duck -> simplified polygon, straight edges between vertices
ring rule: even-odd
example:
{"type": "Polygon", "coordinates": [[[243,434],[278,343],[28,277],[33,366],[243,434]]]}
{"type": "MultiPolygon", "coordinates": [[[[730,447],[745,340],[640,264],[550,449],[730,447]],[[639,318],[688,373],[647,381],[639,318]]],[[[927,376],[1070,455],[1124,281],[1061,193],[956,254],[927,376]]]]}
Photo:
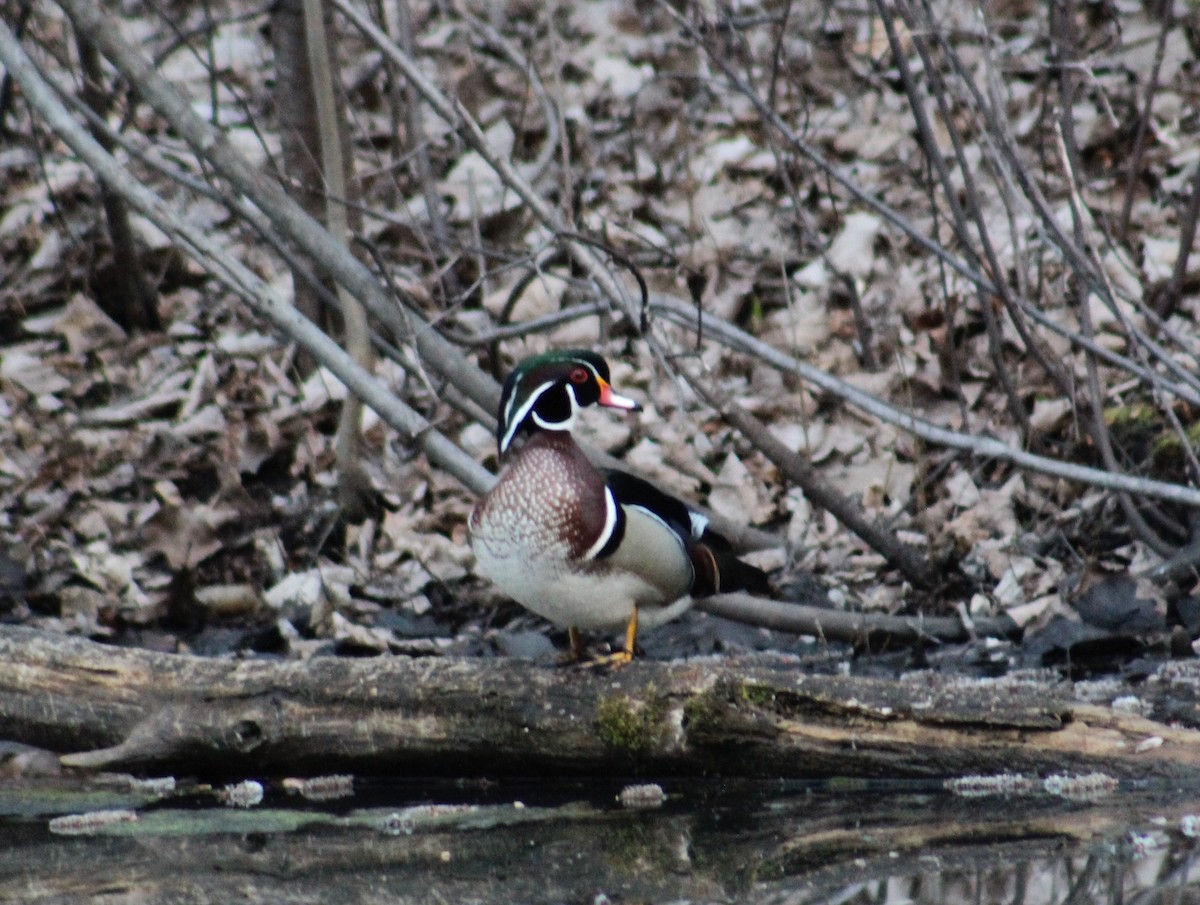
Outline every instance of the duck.
{"type": "Polygon", "coordinates": [[[568,632],[570,651],[563,661],[622,666],[635,658],[638,629],[658,627],[682,615],[698,598],[735,590],[769,592],[769,580],[765,572],[736,558],[728,541],[711,529],[703,513],[633,473],[595,467],[571,434],[580,411],[593,405],[634,414],[642,409],[638,402],[613,390],[608,362],[599,354],[584,348],[549,351],[521,360],[506,377],[498,407],[496,437],[501,470],[495,485],[477,501],[469,517],[468,534],[478,573],[522,606],[568,632]],[[588,658],[581,631],[623,631],[623,646],[606,655],[588,658]]]}

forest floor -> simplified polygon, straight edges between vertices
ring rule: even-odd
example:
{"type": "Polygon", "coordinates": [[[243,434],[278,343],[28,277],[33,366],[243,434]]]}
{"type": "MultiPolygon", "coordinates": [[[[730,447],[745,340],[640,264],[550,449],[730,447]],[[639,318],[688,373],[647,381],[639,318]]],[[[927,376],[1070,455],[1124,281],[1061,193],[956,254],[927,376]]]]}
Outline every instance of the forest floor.
{"type": "MultiPolygon", "coordinates": [[[[964,244],[930,165],[879,10],[842,1],[745,4],[722,29],[694,30],[665,5],[598,2],[543,8],[512,0],[501,16],[455,3],[413,9],[408,38],[421,65],[481,122],[488,140],[584,232],[612,249],[613,271],[640,273],[654,298],[671,297],[932,423],[1067,462],[1104,466],[1088,421],[1097,409],[1124,471],[1194,484],[1196,394],[1179,370],[1198,372],[1200,275],[1181,242],[1200,151],[1196,12],[1156,20],[1141,3],[1079,4],[1067,50],[1041,3],[935,4],[927,65],[903,22],[898,35],[958,197],[977,192],[978,217],[1006,280],[1031,309],[1009,310],[818,168],[766,124],[755,96],[858,185],[956,255],[964,244]],[[1088,289],[1063,244],[1083,247],[1114,304],[1088,289]],[[722,62],[747,79],[749,94],[733,86],[722,62]],[[1079,335],[1109,357],[1085,355],[1079,335]],[[1064,95],[1059,72],[1078,76],[1064,95]]],[[[112,258],[94,177],[17,97],[5,115],[0,263],[0,619],[165,652],[304,658],[318,653],[551,657],[564,638],[475,577],[464,531],[473,496],[368,412],[364,466],[383,506],[362,525],[339,520],[332,442],[344,389],[326,370],[300,373],[295,351],[145,220],[134,218],[157,289],[161,330],[125,330],[104,310],[113,292],[112,258]]],[[[1013,617],[1025,638],[879,654],[854,668],[891,672],[929,665],[985,673],[1068,664],[1074,675],[1140,670],[1143,656],[1191,655],[1200,610],[1189,579],[1164,588],[1143,575],[1189,538],[1187,509],[1144,505],[1165,545],[1150,545],[1108,490],[929,445],[760,359],[652,316],[646,337],[624,318],[595,314],[588,286],[554,254],[554,238],[456,133],[427,112],[419,134],[409,95],[371,44],[340,22],[341,79],[362,193],[361,235],[395,284],[424,302],[425,314],[499,379],[522,356],[551,347],[588,346],[609,357],[615,386],[646,406],[637,417],[588,411],[579,431],[588,442],[731,522],[758,526],[779,544],[748,556],[773,572],[781,597],[871,613],[1013,617]],[[827,482],[946,572],[945,588],[916,592],[881,556],[808,501],[753,444],[713,413],[677,374],[686,366],[762,420],[827,482]],[[555,327],[489,340],[496,329],[576,310],[555,327]]],[[[269,15],[242,0],[188,7],[175,22],[138,3],[121,26],[169,80],[266,172],[280,168],[269,15]]],[[[640,639],[650,659],[770,649],[796,655],[814,671],[842,670],[852,648],[693,613],[640,639]]],[[[130,155],[130,172],[169,193],[181,213],[285,293],[291,272],[219,199],[184,191],[130,155]]],[[[496,466],[492,432],[449,406],[412,356],[378,366],[379,376],[480,462],[496,466]]],[[[152,112],[121,94],[109,119],[138,151],[200,170],[152,112]]],[[[46,3],[27,21],[25,43],[49,71],[74,72],[66,17],[46,3]]]]}

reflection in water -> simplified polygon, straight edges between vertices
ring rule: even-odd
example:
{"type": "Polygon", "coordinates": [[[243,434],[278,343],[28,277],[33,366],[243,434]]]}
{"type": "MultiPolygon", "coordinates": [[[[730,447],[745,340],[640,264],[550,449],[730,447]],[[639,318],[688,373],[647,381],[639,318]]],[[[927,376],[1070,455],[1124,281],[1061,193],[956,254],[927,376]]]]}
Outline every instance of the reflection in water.
{"type": "Polygon", "coordinates": [[[107,901],[438,902],[597,902],[662,901],[784,903],[997,903],[1027,905],[1200,901],[1189,815],[1200,813],[1200,794],[1127,792],[1090,804],[1051,798],[963,798],[915,785],[727,783],[661,780],[668,797],[660,808],[628,809],[616,803],[621,786],[501,782],[479,785],[358,783],[354,799],[310,802],[271,787],[262,806],[236,810],[212,805],[212,796],[175,797],[153,803],[98,795],[96,788],[0,788],[0,899],[1,902],[107,901]],[[63,835],[48,829],[55,815],[119,810],[135,817],[93,824],[88,835],[63,835]]]}

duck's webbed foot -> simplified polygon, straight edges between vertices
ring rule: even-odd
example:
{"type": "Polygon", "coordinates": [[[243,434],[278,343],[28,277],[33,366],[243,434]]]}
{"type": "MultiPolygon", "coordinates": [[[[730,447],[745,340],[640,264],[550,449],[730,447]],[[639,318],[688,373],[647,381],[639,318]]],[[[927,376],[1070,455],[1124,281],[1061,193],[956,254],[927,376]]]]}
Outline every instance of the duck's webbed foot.
{"type": "Polygon", "coordinates": [[[626,628],[624,648],[610,653],[592,658],[581,664],[585,668],[617,668],[631,663],[634,659],[636,648],[636,638],[638,626],[638,610],[635,606],[626,628]]]}
{"type": "Polygon", "coordinates": [[[568,666],[585,663],[589,658],[588,653],[581,634],[577,628],[570,626],[568,630],[570,649],[557,657],[558,666],[568,666]]]}

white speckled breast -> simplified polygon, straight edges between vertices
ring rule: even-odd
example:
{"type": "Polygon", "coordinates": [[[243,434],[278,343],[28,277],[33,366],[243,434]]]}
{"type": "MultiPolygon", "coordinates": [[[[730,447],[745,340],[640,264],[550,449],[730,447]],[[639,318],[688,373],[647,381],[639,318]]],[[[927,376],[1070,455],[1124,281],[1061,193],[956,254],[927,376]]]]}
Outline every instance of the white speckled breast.
{"type": "MultiPolygon", "coordinates": [[[[469,519],[470,542],[477,559],[477,571],[522,605],[558,625],[590,629],[623,627],[637,605],[643,625],[651,627],[679,615],[690,603],[690,598],[676,601],[690,588],[691,570],[681,544],[670,532],[652,530],[651,538],[664,544],[662,551],[652,551],[640,544],[647,554],[667,566],[665,576],[640,574],[642,569],[622,567],[629,557],[616,556],[598,561],[580,558],[599,537],[604,521],[604,481],[568,433],[536,433],[512,461],[490,493],[480,500],[469,519]]],[[[627,525],[638,539],[646,533],[642,520],[650,517],[629,509],[627,525]]]]}
{"type": "Polygon", "coordinates": [[[470,524],[473,548],[483,544],[497,556],[563,560],[576,557],[589,547],[603,524],[603,484],[599,476],[567,433],[536,434],[504,471],[492,491],[479,501],[472,514],[470,524]],[[599,513],[599,519],[584,517],[590,510],[599,513]]]}

